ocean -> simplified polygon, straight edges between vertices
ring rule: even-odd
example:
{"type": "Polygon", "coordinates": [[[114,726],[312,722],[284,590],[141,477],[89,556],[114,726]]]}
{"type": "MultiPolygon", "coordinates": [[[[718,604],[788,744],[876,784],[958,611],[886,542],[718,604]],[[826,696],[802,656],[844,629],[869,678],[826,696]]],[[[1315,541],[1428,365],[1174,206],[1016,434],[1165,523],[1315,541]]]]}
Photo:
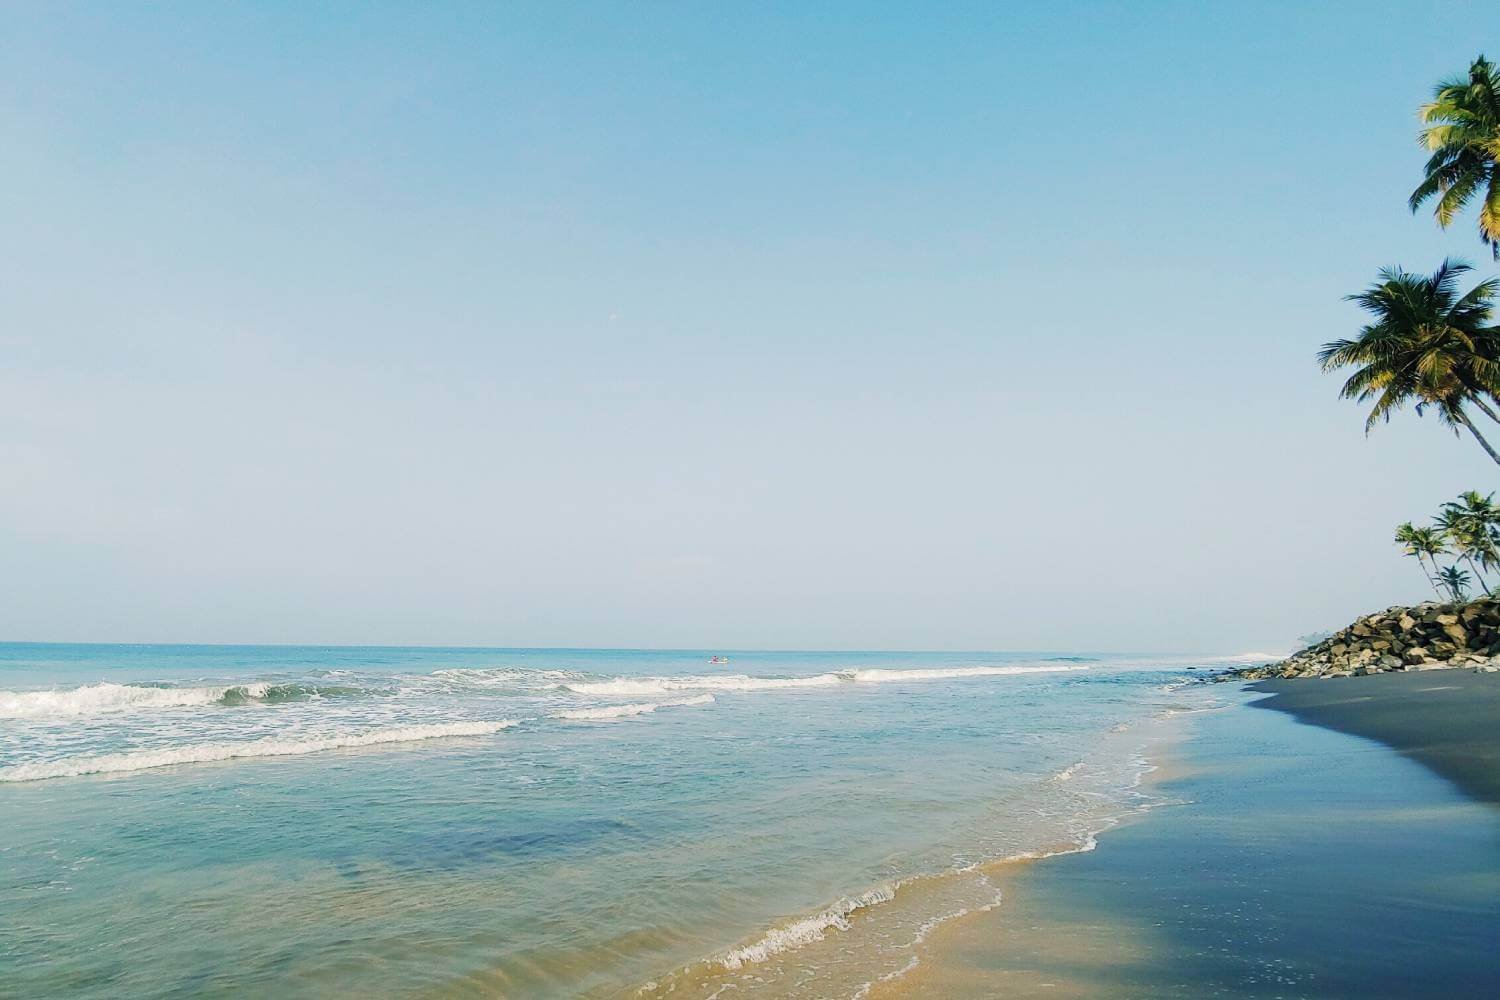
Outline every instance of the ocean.
{"type": "Polygon", "coordinates": [[[686,651],[0,644],[0,984],[14,997],[353,996],[853,996],[910,968],[923,935],[953,915],[1003,904],[993,867],[1010,859],[1089,849],[1099,830],[1158,801],[1141,780],[1183,714],[1214,707],[1213,686],[1190,683],[1213,660],[1090,654],[686,651]]]}

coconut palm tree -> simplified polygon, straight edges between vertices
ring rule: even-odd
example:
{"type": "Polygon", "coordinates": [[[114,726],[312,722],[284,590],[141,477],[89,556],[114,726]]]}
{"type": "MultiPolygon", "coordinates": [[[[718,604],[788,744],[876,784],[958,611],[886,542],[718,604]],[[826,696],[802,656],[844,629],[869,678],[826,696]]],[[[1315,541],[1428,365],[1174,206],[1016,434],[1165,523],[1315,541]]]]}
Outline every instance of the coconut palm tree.
{"type": "Polygon", "coordinates": [[[1466,598],[1466,590],[1470,582],[1469,574],[1461,569],[1456,564],[1440,570],[1439,578],[1444,585],[1448,587],[1456,602],[1463,602],[1466,598]]]}
{"type": "Polygon", "coordinates": [[[1500,521],[1500,511],[1493,502],[1493,494],[1483,496],[1472,490],[1461,494],[1458,500],[1444,504],[1438,521],[1455,545],[1456,549],[1470,565],[1488,595],[1492,593],[1481,570],[1493,570],[1500,565],[1500,530],[1496,529],[1500,521]]]}
{"type": "Polygon", "coordinates": [[[1435,565],[1435,556],[1445,551],[1443,542],[1434,529],[1428,528],[1419,529],[1414,527],[1411,522],[1405,522],[1397,526],[1394,542],[1403,547],[1403,554],[1415,557],[1429,583],[1441,599],[1443,595],[1434,573],[1428,570],[1426,557],[1433,556],[1435,565]]]}
{"type": "Polygon", "coordinates": [[[1418,140],[1432,154],[1425,166],[1425,178],[1408,199],[1413,213],[1428,199],[1436,198],[1434,213],[1439,225],[1447,229],[1460,210],[1477,196],[1480,209],[1478,222],[1481,239],[1500,260],[1500,72],[1481,55],[1471,64],[1467,76],[1443,80],[1435,88],[1433,101],[1423,106],[1418,113],[1424,127],[1418,140]]]}
{"type": "Polygon", "coordinates": [[[1356,369],[1341,388],[1341,396],[1361,402],[1375,401],[1366,421],[1366,432],[1410,402],[1419,416],[1430,406],[1447,427],[1465,427],[1498,466],[1500,456],[1470,419],[1466,404],[1471,404],[1497,422],[1500,418],[1490,404],[1500,389],[1500,328],[1491,325],[1493,299],[1500,289],[1500,281],[1489,279],[1460,295],[1457,280],[1472,267],[1462,261],[1446,260],[1431,276],[1410,274],[1396,267],[1381,271],[1380,281],[1361,293],[1349,297],[1375,318],[1355,338],[1327,342],[1317,355],[1325,372],[1351,366],[1356,369]]]}
{"type": "Polygon", "coordinates": [[[1465,562],[1487,594],[1491,593],[1488,584],[1475,561],[1485,559],[1484,549],[1485,541],[1482,529],[1476,527],[1475,523],[1461,505],[1451,503],[1444,505],[1436,520],[1436,526],[1451,543],[1454,554],[1465,562]]]}
{"type": "Polygon", "coordinates": [[[1493,561],[1500,564],[1500,507],[1494,502],[1494,493],[1482,496],[1476,491],[1470,490],[1460,494],[1458,499],[1467,513],[1481,530],[1486,544],[1486,549],[1493,561]]]}
{"type": "Polygon", "coordinates": [[[1415,529],[1412,536],[1413,544],[1417,551],[1419,560],[1425,558],[1432,569],[1430,575],[1434,582],[1435,591],[1442,597],[1442,591],[1437,585],[1439,573],[1438,557],[1449,554],[1445,537],[1437,527],[1429,527],[1415,529]]]}

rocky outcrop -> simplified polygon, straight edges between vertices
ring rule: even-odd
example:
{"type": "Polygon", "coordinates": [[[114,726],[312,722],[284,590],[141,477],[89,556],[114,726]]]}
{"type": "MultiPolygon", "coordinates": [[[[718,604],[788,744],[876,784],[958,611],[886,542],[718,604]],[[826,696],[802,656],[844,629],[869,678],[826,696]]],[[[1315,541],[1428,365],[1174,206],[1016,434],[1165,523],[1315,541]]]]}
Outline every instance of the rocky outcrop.
{"type": "Polygon", "coordinates": [[[1426,603],[1412,607],[1394,607],[1358,619],[1348,627],[1278,663],[1237,669],[1220,676],[1224,679],[1262,679],[1276,677],[1344,677],[1391,671],[1460,668],[1500,672],[1500,599],[1486,598],[1463,604],[1426,603]]]}

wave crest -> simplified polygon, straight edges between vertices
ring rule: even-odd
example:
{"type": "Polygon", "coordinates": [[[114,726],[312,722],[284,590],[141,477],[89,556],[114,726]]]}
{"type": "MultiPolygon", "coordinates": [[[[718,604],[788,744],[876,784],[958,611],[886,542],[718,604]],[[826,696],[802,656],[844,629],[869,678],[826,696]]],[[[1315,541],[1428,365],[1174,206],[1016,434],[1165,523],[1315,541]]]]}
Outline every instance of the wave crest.
{"type": "Polygon", "coordinates": [[[730,951],[719,960],[725,969],[736,970],[748,963],[761,962],[772,956],[823,939],[828,930],[848,930],[850,926],[848,918],[857,910],[891,901],[896,897],[896,886],[887,884],[870,890],[856,897],[843,899],[821,912],[772,930],[756,942],[730,951]]]}
{"type": "Polygon", "coordinates": [[[71,718],[123,711],[219,705],[273,704],[312,698],[363,693],[360,689],[349,687],[320,687],[291,683],[255,682],[197,687],[175,687],[159,685],[102,682],[71,689],[32,691],[0,691],[0,719],[30,719],[71,718]]]}
{"type": "Polygon", "coordinates": [[[712,694],[704,694],[692,697],[654,702],[629,704],[566,710],[553,713],[551,718],[580,721],[603,720],[634,716],[651,713],[661,708],[674,707],[683,707],[713,703],[715,699],[712,694]]]}
{"type": "Polygon", "coordinates": [[[757,691],[832,687],[848,683],[923,682],[985,676],[1002,676],[1080,671],[1088,669],[1079,664],[1040,666],[989,666],[912,669],[850,669],[802,677],[760,677],[741,674],[725,675],[649,676],[602,681],[565,683],[561,687],[579,694],[610,696],[648,695],[687,691],[757,691]]]}
{"type": "Polygon", "coordinates": [[[73,689],[20,692],[0,691],[0,718],[32,718],[69,717],[135,709],[181,707],[213,704],[233,695],[245,700],[262,697],[270,688],[270,684],[248,684],[193,688],[159,687],[102,682],[73,689]]]}
{"type": "Polygon", "coordinates": [[[19,782],[92,774],[130,772],[178,764],[211,762],[239,758],[304,755],[328,750],[417,741],[445,737],[488,735],[518,724],[519,720],[499,720],[487,722],[462,722],[403,726],[305,739],[266,738],[252,741],[208,743],[68,759],[0,768],[0,783],[19,782]]]}

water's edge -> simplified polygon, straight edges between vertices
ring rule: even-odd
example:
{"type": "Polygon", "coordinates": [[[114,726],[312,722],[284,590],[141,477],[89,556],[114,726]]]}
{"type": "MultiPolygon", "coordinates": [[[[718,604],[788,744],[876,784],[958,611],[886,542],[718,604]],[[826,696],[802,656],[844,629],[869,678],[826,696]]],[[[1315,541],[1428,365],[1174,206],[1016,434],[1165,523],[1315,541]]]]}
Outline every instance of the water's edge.
{"type": "MultiPolygon", "coordinates": [[[[929,959],[923,945],[949,929],[981,918],[1003,906],[1006,883],[1027,866],[1044,862],[1065,863],[1069,857],[1101,850],[1100,839],[1122,826],[1142,820],[1153,810],[1188,804],[1164,791],[1163,783],[1181,772],[1181,747],[1194,738],[1192,719],[1201,713],[1241,707],[1223,704],[1210,690],[1194,682],[1177,686],[1201,699],[1190,707],[1171,707],[1136,724],[1130,756],[1135,767],[1132,798],[1098,815],[1075,839],[985,860],[954,870],[925,872],[848,894],[816,911],[786,918],[751,939],[738,941],[686,967],[675,970],[615,996],[643,998],[682,996],[714,998],[751,995],[786,996],[844,996],[857,1000],[888,995],[901,997],[903,981],[929,959]],[[867,939],[890,936],[881,924],[908,929],[904,960],[884,969],[858,961],[830,962],[827,956],[804,954],[814,948],[859,956],[867,939]],[[817,975],[793,982],[797,965],[818,967],[817,975]]],[[[1070,782],[1087,764],[1081,760],[1053,776],[1055,782],[1070,782]]]]}

